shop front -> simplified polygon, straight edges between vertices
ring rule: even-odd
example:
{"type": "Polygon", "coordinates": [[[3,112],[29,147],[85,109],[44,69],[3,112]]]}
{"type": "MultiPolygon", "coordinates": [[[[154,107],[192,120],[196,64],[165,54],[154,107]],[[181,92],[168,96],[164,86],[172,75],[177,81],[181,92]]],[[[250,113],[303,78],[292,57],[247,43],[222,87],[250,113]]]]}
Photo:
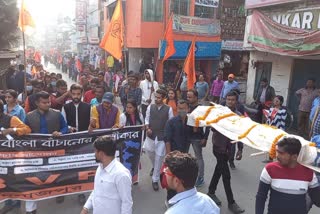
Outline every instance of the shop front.
{"type": "MultiPolygon", "coordinates": [[[[195,67],[196,73],[204,73],[208,82],[210,82],[210,80],[213,75],[218,67],[221,54],[221,42],[206,42],[196,41],[196,60],[195,67]]],[[[186,58],[188,54],[189,48],[191,44],[191,41],[174,41],[175,49],[176,47],[176,52],[169,60],[165,61],[163,65],[162,72],[158,72],[158,75],[162,75],[163,80],[163,84],[170,85],[175,88],[174,82],[177,77],[177,73],[179,74],[183,67],[186,58]]],[[[166,41],[160,41],[159,48],[159,59],[161,60],[163,59],[166,47],[166,41]]]]}
{"type": "Polygon", "coordinates": [[[247,103],[251,102],[259,84],[261,77],[267,78],[275,89],[276,94],[284,97],[284,103],[293,114],[296,123],[299,101],[295,93],[298,89],[305,87],[306,81],[311,78],[315,80],[318,88],[320,80],[319,78],[320,40],[319,9],[317,9],[319,5],[299,5],[298,3],[294,5],[289,5],[285,9],[278,7],[258,10],[254,10],[252,14],[247,20],[247,27],[245,39],[245,44],[249,44],[255,50],[250,52],[248,79],[247,88],[247,103]]]}

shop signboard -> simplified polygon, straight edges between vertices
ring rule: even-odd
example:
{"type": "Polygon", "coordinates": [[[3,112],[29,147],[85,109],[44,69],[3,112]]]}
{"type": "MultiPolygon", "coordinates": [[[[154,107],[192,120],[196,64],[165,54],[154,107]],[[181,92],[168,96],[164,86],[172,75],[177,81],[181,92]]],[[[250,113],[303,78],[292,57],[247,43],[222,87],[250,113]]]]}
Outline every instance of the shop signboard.
{"type": "MultiPolygon", "coordinates": [[[[196,42],[196,59],[219,59],[221,54],[221,42],[196,42]]],[[[191,42],[192,41],[174,41],[174,45],[176,50],[176,53],[171,57],[168,59],[185,59],[188,53],[191,42]]],[[[161,60],[164,56],[166,48],[166,42],[165,40],[161,40],[159,46],[159,56],[161,60]]]]}
{"type": "Polygon", "coordinates": [[[306,8],[302,9],[298,9],[289,11],[285,11],[270,13],[267,14],[272,20],[282,25],[307,30],[320,30],[320,10],[319,8],[315,9],[314,8],[308,9],[310,8],[306,8]]]}
{"type": "Polygon", "coordinates": [[[276,5],[278,4],[289,3],[301,1],[303,0],[246,0],[246,9],[250,9],[262,7],[276,5]]]}
{"type": "Polygon", "coordinates": [[[242,51],[243,49],[243,45],[244,45],[243,41],[231,40],[223,40],[222,43],[222,48],[221,48],[222,50],[237,51],[242,51]]]}
{"type": "Polygon", "coordinates": [[[195,0],[195,5],[207,7],[213,7],[215,8],[219,6],[219,0],[195,0]]]}
{"type": "Polygon", "coordinates": [[[85,24],[86,22],[87,10],[87,6],[86,1],[81,0],[77,0],[76,3],[76,9],[75,18],[76,24],[85,24]]]}
{"type": "Polygon", "coordinates": [[[187,16],[174,15],[173,20],[173,29],[176,33],[193,34],[199,35],[216,36],[220,35],[221,31],[220,25],[220,21],[212,19],[202,18],[187,16]]]}

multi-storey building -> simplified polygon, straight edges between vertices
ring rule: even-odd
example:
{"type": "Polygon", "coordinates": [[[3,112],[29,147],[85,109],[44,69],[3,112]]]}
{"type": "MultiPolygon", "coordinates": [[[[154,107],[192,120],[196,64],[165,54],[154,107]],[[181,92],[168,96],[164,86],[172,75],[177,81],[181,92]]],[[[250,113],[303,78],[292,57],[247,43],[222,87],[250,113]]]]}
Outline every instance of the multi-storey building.
{"type": "MultiPolygon", "coordinates": [[[[196,70],[205,73],[208,79],[215,73],[219,63],[221,50],[220,27],[220,23],[218,19],[218,0],[203,1],[201,0],[127,0],[123,2],[123,6],[125,21],[125,47],[129,68],[131,70],[138,72],[149,66],[156,70],[156,78],[161,83],[167,83],[172,82],[177,71],[182,68],[185,59],[188,53],[188,49],[193,38],[195,37],[197,49],[196,54],[196,70]],[[174,13],[174,34],[173,36],[176,50],[176,54],[163,63],[162,60],[165,50],[164,33],[171,13],[174,13]]],[[[105,3],[105,30],[111,18],[116,4],[116,0],[107,0],[105,3]]]]}

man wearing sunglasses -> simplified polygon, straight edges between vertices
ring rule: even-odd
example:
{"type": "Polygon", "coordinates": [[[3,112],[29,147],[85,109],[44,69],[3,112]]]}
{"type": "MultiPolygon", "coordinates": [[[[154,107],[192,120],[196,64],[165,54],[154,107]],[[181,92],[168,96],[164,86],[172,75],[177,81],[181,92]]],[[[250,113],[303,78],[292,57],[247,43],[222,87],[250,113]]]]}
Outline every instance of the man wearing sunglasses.
{"type": "Polygon", "coordinates": [[[170,208],[164,213],[167,214],[192,213],[213,214],[219,214],[220,210],[219,208],[210,197],[202,193],[198,192],[195,186],[196,181],[198,176],[198,165],[196,159],[189,154],[177,151],[173,151],[166,155],[165,159],[165,163],[166,167],[163,172],[165,174],[164,179],[166,179],[167,186],[171,189],[176,191],[178,193],[173,197],[169,201],[170,208]]]}

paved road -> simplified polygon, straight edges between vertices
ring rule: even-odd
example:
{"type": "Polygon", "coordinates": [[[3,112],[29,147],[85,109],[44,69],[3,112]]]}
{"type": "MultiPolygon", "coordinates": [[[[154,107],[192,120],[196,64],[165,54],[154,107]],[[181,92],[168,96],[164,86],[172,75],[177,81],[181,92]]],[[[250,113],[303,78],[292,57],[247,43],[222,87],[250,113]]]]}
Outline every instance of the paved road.
{"type": "MultiPolygon", "coordinates": [[[[261,156],[257,157],[248,157],[253,153],[257,151],[245,146],[244,151],[243,159],[236,162],[236,170],[231,171],[232,180],[231,181],[233,191],[236,202],[241,206],[246,209],[245,213],[254,214],[255,199],[260,173],[264,166],[265,165],[261,162],[265,157],[261,156]]],[[[140,180],[139,184],[133,187],[133,197],[134,203],[133,214],[160,214],[165,212],[165,207],[164,203],[166,196],[166,191],[162,190],[158,192],[154,192],[151,185],[151,179],[149,173],[151,166],[147,155],[143,155],[141,160],[142,166],[140,173],[140,180]]],[[[82,206],[78,203],[76,195],[72,196],[68,196],[63,204],[56,204],[54,199],[46,200],[39,202],[38,214],[79,214],[82,208],[82,206]]],[[[212,153],[211,139],[204,150],[205,168],[205,185],[198,189],[200,192],[207,193],[208,187],[216,162],[216,161],[212,153]]],[[[222,200],[221,214],[230,214],[228,208],[223,186],[221,180],[218,187],[216,195],[222,200]]],[[[320,210],[314,207],[309,214],[318,214],[320,210]]],[[[51,72],[58,72],[52,68],[49,67],[51,72]]],[[[193,153],[192,148],[189,152],[193,153]]],[[[67,81],[70,83],[73,81],[67,81]]]]}

